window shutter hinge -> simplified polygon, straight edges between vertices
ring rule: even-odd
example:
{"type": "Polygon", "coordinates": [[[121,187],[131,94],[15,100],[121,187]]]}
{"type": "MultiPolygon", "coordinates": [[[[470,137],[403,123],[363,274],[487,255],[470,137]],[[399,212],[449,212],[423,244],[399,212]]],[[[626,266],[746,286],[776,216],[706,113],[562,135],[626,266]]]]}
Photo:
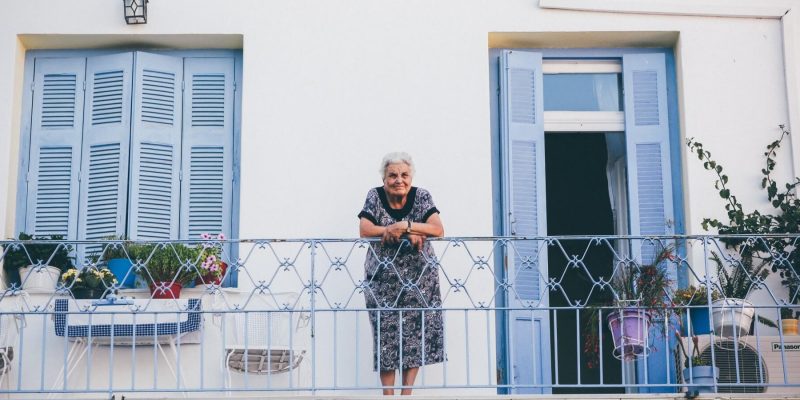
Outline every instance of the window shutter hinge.
{"type": "Polygon", "coordinates": [[[181,91],[185,91],[185,80],[182,80],[181,85],[181,91]]]}
{"type": "Polygon", "coordinates": [[[236,92],[237,90],[237,82],[235,81],[233,81],[233,91],[236,92]]]}
{"type": "Polygon", "coordinates": [[[179,174],[178,175],[179,181],[182,181],[183,179],[183,170],[181,170],[183,169],[179,170],[179,174]]]}
{"type": "Polygon", "coordinates": [[[86,89],[86,83],[85,79],[82,83],[83,90],[85,93],[86,89]]]}
{"type": "Polygon", "coordinates": [[[82,180],[82,172],[80,169],[78,172],[77,178],[79,182],[82,180]]]}
{"type": "Polygon", "coordinates": [[[30,88],[31,92],[34,92],[35,90],[35,81],[34,81],[32,82],[31,83],[30,88]]]}

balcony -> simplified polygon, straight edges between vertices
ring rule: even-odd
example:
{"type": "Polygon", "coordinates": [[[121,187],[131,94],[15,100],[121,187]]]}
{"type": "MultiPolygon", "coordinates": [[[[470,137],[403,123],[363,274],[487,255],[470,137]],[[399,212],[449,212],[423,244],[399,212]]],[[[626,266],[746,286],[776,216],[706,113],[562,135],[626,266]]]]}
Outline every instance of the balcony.
{"type": "MultiPolygon", "coordinates": [[[[50,393],[56,397],[159,396],[321,395],[326,396],[379,395],[382,387],[373,366],[374,339],[369,316],[442,314],[445,362],[422,366],[413,387],[415,394],[441,397],[556,394],[606,397],[658,392],[662,398],[679,398],[686,394],[737,393],[782,396],[800,391],[800,338],[794,313],[799,312],[794,247],[777,251],[774,242],[794,243],[798,237],[694,236],[646,237],[604,236],[600,237],[464,237],[432,240],[435,253],[417,268],[438,271],[441,303],[410,308],[398,298],[368,309],[366,297],[374,295],[376,274],[365,275],[364,260],[378,242],[360,239],[227,240],[147,242],[105,241],[1,241],[3,262],[32,264],[31,271],[1,293],[0,307],[0,393],[21,397],[50,393]],[[89,299],[81,283],[48,275],[44,266],[58,259],[66,254],[86,274],[109,265],[111,255],[122,256],[127,265],[89,299]],[[699,370],[685,369],[693,355],[717,371],[718,380],[702,381],[699,370]],[[663,290],[651,294],[643,284],[654,270],[664,274],[663,290]],[[223,276],[209,275],[209,252],[225,264],[223,276]],[[736,286],[747,302],[732,299],[731,285],[736,286]],[[185,282],[179,295],[171,284],[185,282]],[[774,267],[788,275],[766,274],[774,267]],[[643,303],[643,298],[660,299],[657,303],[643,303]]],[[[410,251],[404,242],[392,258],[378,260],[385,277],[398,273],[403,252],[410,251]]],[[[409,293],[427,290],[421,282],[402,277],[397,284],[409,293]]]]}

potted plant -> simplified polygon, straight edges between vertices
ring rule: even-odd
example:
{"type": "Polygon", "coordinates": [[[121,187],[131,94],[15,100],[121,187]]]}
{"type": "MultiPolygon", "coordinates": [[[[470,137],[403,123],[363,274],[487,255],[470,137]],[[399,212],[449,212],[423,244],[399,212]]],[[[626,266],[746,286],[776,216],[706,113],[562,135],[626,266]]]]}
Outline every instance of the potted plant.
{"type": "MultiPolygon", "coordinates": [[[[756,280],[763,280],[769,273],[766,263],[763,259],[757,259],[748,252],[744,252],[740,261],[734,263],[732,270],[728,271],[719,255],[713,252],[711,258],[716,264],[720,291],[723,297],[712,303],[712,314],[714,331],[725,337],[743,336],[749,333],[755,312],[753,304],[746,300],[750,292],[758,287],[752,284],[756,280]]],[[[759,316],[759,321],[767,325],[776,326],[771,321],[759,316]]]]}
{"type": "Polygon", "coordinates": [[[223,278],[227,270],[227,264],[222,259],[222,245],[219,241],[225,240],[225,236],[221,233],[214,237],[207,233],[202,233],[201,237],[204,241],[198,245],[199,257],[200,264],[198,268],[199,275],[194,282],[198,285],[204,284],[207,285],[220,285],[223,278]]]}
{"type": "Polygon", "coordinates": [[[798,323],[797,314],[795,314],[792,308],[785,306],[780,308],[781,325],[782,335],[798,335],[798,323]]]}
{"type": "MultiPolygon", "coordinates": [[[[708,291],[706,287],[702,285],[699,288],[692,285],[685,288],[676,290],[673,297],[677,312],[681,317],[682,330],[681,333],[684,336],[699,335],[710,333],[710,321],[708,307],[708,291]]],[[[719,292],[712,290],[711,295],[712,302],[720,298],[719,292]]]]}
{"type": "Polygon", "coordinates": [[[687,386],[687,392],[704,393],[713,393],[719,377],[719,368],[712,365],[710,357],[705,359],[699,355],[698,336],[692,336],[692,355],[690,357],[684,345],[684,339],[679,336],[676,331],[677,340],[676,359],[679,359],[682,354],[683,358],[683,368],[681,372],[682,381],[693,386],[687,386]]]}
{"type": "Polygon", "coordinates": [[[108,268],[102,267],[101,268],[93,267],[86,267],[80,270],[72,268],[63,273],[61,277],[64,287],[69,290],[75,299],[102,299],[107,295],[114,292],[118,281],[114,275],[108,268]]]}
{"type": "MultiPolygon", "coordinates": [[[[661,248],[656,254],[652,264],[640,266],[634,262],[621,265],[607,285],[612,289],[614,298],[611,305],[615,308],[605,317],[614,343],[613,355],[619,359],[632,359],[647,352],[648,346],[648,335],[652,320],[663,320],[671,314],[672,309],[668,304],[668,295],[672,281],[669,278],[666,264],[672,257],[672,248],[661,248]]],[[[589,328],[584,345],[589,367],[594,366],[597,356],[599,335],[597,322],[602,308],[593,307],[590,315],[589,328]]]]}
{"type": "Polygon", "coordinates": [[[153,298],[158,299],[179,299],[182,287],[193,281],[196,276],[196,264],[200,253],[196,247],[189,247],[180,243],[164,243],[162,244],[130,244],[128,248],[137,263],[137,274],[148,284],[153,298]]]}
{"type": "Polygon", "coordinates": [[[54,290],[59,280],[61,273],[74,266],[71,247],[62,242],[64,237],[59,235],[43,236],[35,236],[20,232],[18,239],[24,243],[11,244],[3,260],[4,266],[9,286],[20,286],[26,290],[54,290]]]}
{"type": "Polygon", "coordinates": [[[110,242],[106,244],[102,250],[100,258],[105,261],[108,268],[116,277],[121,282],[120,286],[124,288],[135,288],[136,274],[132,267],[133,265],[132,258],[129,247],[133,243],[123,237],[112,237],[108,238],[110,242]]]}

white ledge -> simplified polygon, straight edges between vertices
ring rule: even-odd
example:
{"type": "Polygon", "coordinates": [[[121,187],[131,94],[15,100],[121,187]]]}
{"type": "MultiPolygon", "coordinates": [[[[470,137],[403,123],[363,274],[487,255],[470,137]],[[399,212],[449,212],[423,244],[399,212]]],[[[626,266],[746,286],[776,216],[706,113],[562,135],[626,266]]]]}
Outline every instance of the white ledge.
{"type": "Polygon", "coordinates": [[[773,5],[752,5],[755,1],[746,2],[729,0],[725,1],[693,1],[689,2],[672,0],[653,1],[631,0],[539,0],[539,7],[546,9],[555,9],[583,11],[623,13],[669,15],[723,17],[750,18],[760,18],[781,19],[791,8],[788,2],[777,2],[773,5]]]}

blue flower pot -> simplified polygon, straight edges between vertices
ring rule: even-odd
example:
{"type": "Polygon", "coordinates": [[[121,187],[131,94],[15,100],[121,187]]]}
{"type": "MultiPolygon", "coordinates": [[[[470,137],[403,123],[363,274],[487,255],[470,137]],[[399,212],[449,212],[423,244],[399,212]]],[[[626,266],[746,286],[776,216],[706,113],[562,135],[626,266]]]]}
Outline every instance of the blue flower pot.
{"type": "Polygon", "coordinates": [[[719,377],[719,368],[710,366],[694,366],[690,368],[686,368],[682,371],[684,382],[693,386],[687,386],[689,391],[696,391],[700,393],[714,393],[714,385],[716,384],[719,377]]]}
{"type": "Polygon", "coordinates": [[[708,308],[692,308],[689,312],[692,328],[694,335],[702,335],[710,333],[710,328],[709,315],[708,308]]]}
{"type": "Polygon", "coordinates": [[[120,283],[121,287],[126,288],[134,288],[136,279],[135,273],[132,269],[132,263],[129,259],[123,258],[116,258],[108,261],[108,268],[115,276],[120,283]]]}

